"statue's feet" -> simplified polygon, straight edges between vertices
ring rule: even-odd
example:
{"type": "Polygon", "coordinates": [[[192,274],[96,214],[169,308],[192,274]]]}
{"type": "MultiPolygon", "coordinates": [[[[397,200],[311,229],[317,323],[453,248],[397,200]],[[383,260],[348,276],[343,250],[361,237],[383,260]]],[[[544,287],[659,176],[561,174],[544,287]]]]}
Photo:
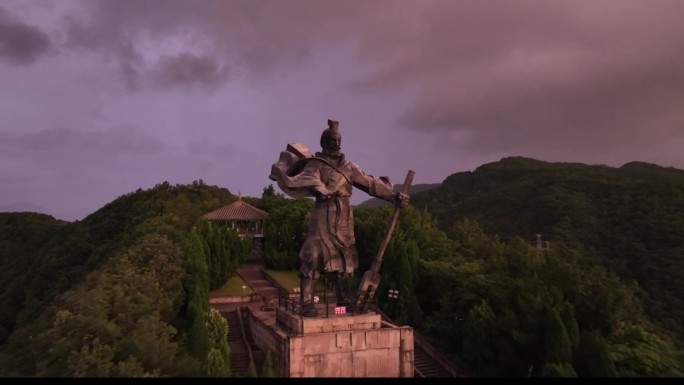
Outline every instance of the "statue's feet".
{"type": "Polygon", "coordinates": [[[312,305],[305,305],[301,310],[300,315],[301,315],[305,317],[317,317],[318,315],[317,309],[312,305]]]}

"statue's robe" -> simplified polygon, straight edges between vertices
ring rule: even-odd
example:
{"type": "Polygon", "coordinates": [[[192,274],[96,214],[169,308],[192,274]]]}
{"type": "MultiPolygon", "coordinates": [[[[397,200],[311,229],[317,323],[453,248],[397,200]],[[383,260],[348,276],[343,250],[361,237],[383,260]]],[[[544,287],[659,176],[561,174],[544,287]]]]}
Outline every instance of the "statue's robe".
{"type": "Polygon", "coordinates": [[[358,252],[355,245],[353,221],[353,212],[350,202],[353,186],[372,196],[390,201],[394,198],[393,186],[384,178],[378,179],[366,174],[353,162],[346,160],[343,153],[337,160],[330,159],[320,152],[311,157],[306,148],[300,145],[299,149],[288,146],[287,150],[282,152],[279,161],[272,166],[271,179],[277,182],[282,191],[292,197],[315,197],[316,201],[311,213],[307,236],[298,256],[302,262],[300,273],[304,276],[317,279],[321,272],[344,272],[351,276],[358,267],[358,252]],[[321,196],[332,196],[322,200],[321,196]]]}

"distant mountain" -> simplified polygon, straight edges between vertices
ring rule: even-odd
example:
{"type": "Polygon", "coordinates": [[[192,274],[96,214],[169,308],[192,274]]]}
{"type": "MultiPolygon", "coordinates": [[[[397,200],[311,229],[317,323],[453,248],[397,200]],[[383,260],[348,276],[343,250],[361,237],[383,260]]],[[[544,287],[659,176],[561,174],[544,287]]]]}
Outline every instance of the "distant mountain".
{"type": "MultiPolygon", "coordinates": [[[[431,184],[418,184],[410,186],[409,191],[409,195],[411,195],[423,191],[435,188],[442,185],[439,183],[435,183],[431,184]]],[[[378,198],[371,198],[354,207],[378,207],[390,203],[386,201],[378,198]]],[[[394,191],[399,191],[403,188],[403,184],[395,184],[394,187],[394,191]]]]}
{"type": "Polygon", "coordinates": [[[23,201],[19,201],[9,204],[0,206],[0,212],[29,212],[46,213],[47,209],[35,204],[29,202],[23,201]]]}
{"type": "Polygon", "coordinates": [[[519,237],[529,242],[535,241],[537,233],[552,244],[564,244],[580,252],[585,260],[603,264],[627,281],[636,280],[642,289],[647,312],[664,327],[675,331],[684,342],[684,303],[680,300],[684,289],[684,170],[640,162],[630,162],[618,168],[576,163],[552,163],[521,157],[511,157],[481,166],[471,172],[461,172],[450,175],[440,186],[415,194],[411,198],[412,205],[426,209],[434,215],[440,228],[446,231],[456,222],[466,217],[477,221],[487,233],[499,235],[504,239],[519,237]]]}

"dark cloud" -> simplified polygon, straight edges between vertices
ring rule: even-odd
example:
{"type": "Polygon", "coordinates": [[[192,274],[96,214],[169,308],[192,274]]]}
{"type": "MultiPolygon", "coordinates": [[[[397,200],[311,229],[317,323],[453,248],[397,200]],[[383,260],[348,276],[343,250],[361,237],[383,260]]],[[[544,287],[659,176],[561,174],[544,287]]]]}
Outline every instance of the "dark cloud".
{"type": "Polygon", "coordinates": [[[115,50],[118,63],[120,68],[120,72],[126,86],[129,91],[136,91],[140,88],[141,78],[141,73],[142,59],[140,54],[136,50],[131,42],[126,42],[119,45],[115,50]]]}
{"type": "Polygon", "coordinates": [[[13,18],[7,11],[0,7],[0,58],[2,58],[16,64],[28,64],[34,62],[40,56],[49,51],[51,44],[48,35],[37,27],[26,24],[13,18]]]}
{"type": "Polygon", "coordinates": [[[303,0],[280,2],[257,0],[226,1],[220,0],[167,0],[162,2],[155,0],[89,0],[83,2],[83,15],[69,17],[67,25],[67,46],[76,49],[86,49],[114,57],[130,89],[136,89],[148,75],[153,85],[174,86],[224,82],[227,78],[226,68],[231,68],[233,75],[247,77],[258,82],[274,73],[279,73],[295,67],[310,58],[320,46],[350,39],[347,31],[355,20],[369,16],[366,10],[378,8],[385,1],[377,1],[371,7],[360,1],[330,2],[303,0]],[[174,38],[187,41],[175,52],[162,54],[158,62],[144,63],[140,55],[153,53],[174,38]],[[145,64],[155,66],[145,71],[145,64]]]}
{"type": "Polygon", "coordinates": [[[228,66],[222,66],[215,58],[207,56],[197,56],[187,53],[183,53],[176,56],[168,56],[161,58],[154,68],[150,71],[157,86],[164,88],[171,88],[181,86],[200,86],[204,88],[215,88],[222,85],[228,78],[228,66]]]}
{"type": "MultiPolygon", "coordinates": [[[[52,205],[81,207],[76,198],[70,202],[74,185],[93,189],[93,205],[107,203],[112,191],[120,193],[164,180],[190,181],[200,177],[219,181],[234,178],[258,193],[267,182],[262,174],[273,161],[265,153],[277,154],[289,140],[315,142],[328,116],[342,119],[349,149],[374,147],[353,157],[374,173],[402,176],[407,167],[415,168],[422,184],[437,182],[452,173],[507,156],[523,155],[545,160],[619,165],[636,159],[684,168],[684,109],[680,108],[684,91],[684,3],[680,0],[580,0],[551,2],[543,0],[330,0],[76,0],[60,2],[26,2],[11,0],[13,16],[0,12],[0,30],[16,31],[0,34],[0,59],[38,61],[29,67],[10,66],[0,77],[12,92],[1,93],[0,116],[7,117],[0,131],[0,179],[16,186],[1,191],[7,204],[29,193],[38,198],[48,182],[61,186],[66,201],[52,205]],[[58,54],[39,60],[49,49],[59,49],[58,54]],[[251,165],[234,159],[249,159],[251,165]]],[[[55,194],[48,194],[35,202],[46,206],[55,194]]]]}
{"type": "Polygon", "coordinates": [[[12,155],[24,157],[33,157],[40,154],[64,154],[59,160],[82,161],[86,160],[98,162],[120,154],[152,154],[163,149],[164,145],[157,139],[146,135],[137,135],[129,128],[118,128],[105,132],[81,132],[66,128],[54,128],[31,133],[13,132],[0,132],[0,156],[7,155],[11,149],[12,155]]]}
{"type": "Polygon", "coordinates": [[[505,1],[472,2],[468,1],[432,2],[421,8],[411,23],[400,26],[388,25],[386,31],[363,40],[360,50],[361,56],[380,63],[362,79],[352,84],[355,90],[366,93],[395,91],[398,87],[413,87],[420,90],[416,103],[401,116],[398,122],[415,131],[434,134],[459,133],[456,145],[482,152],[525,152],[541,148],[554,149],[572,149],[578,153],[590,153],[614,146],[621,148],[648,145],[654,147],[672,134],[680,134],[684,116],[679,106],[684,88],[684,23],[677,21],[684,12],[684,3],[677,1],[646,2],[640,1],[592,1],[567,2],[505,1]],[[404,27],[412,31],[407,38],[393,40],[382,36],[405,36],[404,27]]]}
{"type": "Polygon", "coordinates": [[[199,24],[200,16],[207,12],[201,1],[195,2],[189,2],[181,0],[166,0],[161,2],[157,0],[121,0],[117,1],[103,0],[85,0],[80,2],[82,11],[77,14],[69,15],[66,20],[67,38],[67,45],[71,47],[107,51],[114,47],[135,43],[137,39],[146,36],[154,39],[181,31],[187,28],[188,23],[199,24]]]}
{"type": "MultiPolygon", "coordinates": [[[[162,2],[151,0],[130,1],[126,0],[118,1],[95,0],[82,2],[83,10],[82,14],[69,16],[66,20],[67,47],[77,50],[86,50],[99,53],[107,59],[112,59],[117,63],[119,72],[126,88],[130,91],[137,91],[144,85],[148,70],[142,53],[145,49],[143,39],[149,39],[153,42],[178,33],[186,23],[186,18],[197,19],[190,16],[194,9],[189,2],[170,0],[162,2]]],[[[153,71],[152,75],[158,75],[158,71],[153,71]]]]}

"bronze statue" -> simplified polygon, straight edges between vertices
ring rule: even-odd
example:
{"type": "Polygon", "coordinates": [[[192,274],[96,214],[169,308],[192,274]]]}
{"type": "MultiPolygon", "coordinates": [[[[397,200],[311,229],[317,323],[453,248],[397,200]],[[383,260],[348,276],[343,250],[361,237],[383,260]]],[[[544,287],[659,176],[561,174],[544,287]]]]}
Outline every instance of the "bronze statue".
{"type": "Polygon", "coordinates": [[[346,159],[341,150],[341,137],[338,121],[328,120],[328,128],[323,131],[320,140],[322,151],[312,156],[306,147],[299,143],[289,144],[286,150],[281,152],[279,161],[273,165],[269,178],[277,182],[282,191],[292,197],[315,197],[315,204],[312,210],[306,239],[298,255],[302,262],[299,274],[300,284],[301,315],[309,317],[318,316],[313,301],[314,286],[322,273],[335,273],[335,287],[337,299],[337,306],[350,306],[349,279],[358,267],[358,254],[355,244],[353,213],[350,202],[353,186],[372,196],[389,201],[400,207],[408,206],[410,199],[409,195],[401,192],[395,193],[392,185],[386,177],[376,178],[366,174],[354,163],[346,159]]]}

